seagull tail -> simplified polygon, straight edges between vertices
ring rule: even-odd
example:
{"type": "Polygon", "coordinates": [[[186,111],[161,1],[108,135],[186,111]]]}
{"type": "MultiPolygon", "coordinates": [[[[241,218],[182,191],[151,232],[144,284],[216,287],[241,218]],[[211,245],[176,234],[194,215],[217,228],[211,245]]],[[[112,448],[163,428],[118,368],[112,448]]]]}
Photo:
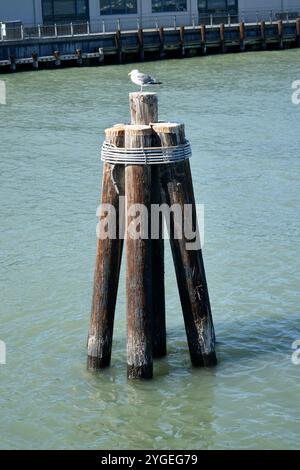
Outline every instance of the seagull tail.
{"type": "Polygon", "coordinates": [[[164,82],[155,81],[155,82],[150,83],[153,85],[160,85],[164,82]]]}

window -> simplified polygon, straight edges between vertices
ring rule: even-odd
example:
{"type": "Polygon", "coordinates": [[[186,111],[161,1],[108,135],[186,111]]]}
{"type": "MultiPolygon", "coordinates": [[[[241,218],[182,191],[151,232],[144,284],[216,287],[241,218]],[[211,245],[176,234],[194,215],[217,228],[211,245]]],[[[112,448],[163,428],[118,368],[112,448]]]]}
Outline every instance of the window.
{"type": "Polygon", "coordinates": [[[152,13],[170,12],[183,11],[187,11],[187,0],[152,0],[152,13]]]}
{"type": "Polygon", "coordinates": [[[237,2],[238,4],[237,0],[198,0],[198,5],[199,13],[237,13],[238,9],[237,2]]]}
{"type": "Polygon", "coordinates": [[[88,0],[42,0],[42,4],[43,18],[44,23],[57,23],[67,21],[85,21],[89,19],[88,0]]]}
{"type": "Polygon", "coordinates": [[[137,0],[100,0],[100,11],[101,15],[111,15],[132,14],[136,14],[137,12],[137,0]]]}

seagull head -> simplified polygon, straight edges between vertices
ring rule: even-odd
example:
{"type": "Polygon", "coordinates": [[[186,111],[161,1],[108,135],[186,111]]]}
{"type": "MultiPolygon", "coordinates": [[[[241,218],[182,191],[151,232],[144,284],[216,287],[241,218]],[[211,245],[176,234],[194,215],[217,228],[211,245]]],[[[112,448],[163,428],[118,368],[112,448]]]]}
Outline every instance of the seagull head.
{"type": "Polygon", "coordinates": [[[130,76],[138,73],[140,72],[136,69],[133,69],[132,71],[127,74],[130,76]]]}

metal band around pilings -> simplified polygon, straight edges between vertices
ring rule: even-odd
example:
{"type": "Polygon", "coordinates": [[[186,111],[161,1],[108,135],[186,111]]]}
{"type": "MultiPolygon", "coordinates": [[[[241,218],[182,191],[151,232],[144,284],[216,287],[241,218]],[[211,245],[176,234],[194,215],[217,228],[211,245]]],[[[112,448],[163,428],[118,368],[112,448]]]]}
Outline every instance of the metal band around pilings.
{"type": "Polygon", "coordinates": [[[190,143],[186,140],[185,144],[171,147],[163,147],[140,148],[132,149],[120,148],[106,141],[104,141],[101,151],[101,160],[113,164],[131,164],[144,165],[165,164],[183,161],[190,158],[192,154],[190,143]]]}

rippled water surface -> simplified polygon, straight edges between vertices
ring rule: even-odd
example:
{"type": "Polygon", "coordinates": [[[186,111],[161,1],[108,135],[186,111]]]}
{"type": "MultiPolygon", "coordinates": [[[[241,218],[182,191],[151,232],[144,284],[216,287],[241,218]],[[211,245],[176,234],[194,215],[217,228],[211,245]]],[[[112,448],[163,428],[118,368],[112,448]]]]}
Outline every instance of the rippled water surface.
{"type": "Polygon", "coordinates": [[[292,342],[300,337],[299,306],[299,129],[300,108],[291,104],[291,82],[300,78],[300,50],[292,50],[145,63],[142,68],[151,72],[165,83],[159,90],[160,118],[184,120],[194,154],[191,162],[197,202],[205,204],[205,262],[218,343],[219,366],[210,370],[193,369],[190,364],[170,250],[166,254],[168,338],[168,357],[155,363],[155,379],[149,382],[128,383],[126,379],[124,268],[119,293],[113,350],[112,367],[96,375],[87,372],[85,347],[90,310],[95,252],[95,212],[99,197],[102,166],[98,155],[104,128],[114,123],[128,120],[128,92],[133,90],[127,75],[132,65],[33,72],[1,76],[7,87],[7,106],[0,106],[0,247],[0,277],[1,289],[0,338],[7,344],[7,365],[0,365],[0,448],[172,449],[277,448],[300,448],[300,367],[291,363],[292,342]]]}

